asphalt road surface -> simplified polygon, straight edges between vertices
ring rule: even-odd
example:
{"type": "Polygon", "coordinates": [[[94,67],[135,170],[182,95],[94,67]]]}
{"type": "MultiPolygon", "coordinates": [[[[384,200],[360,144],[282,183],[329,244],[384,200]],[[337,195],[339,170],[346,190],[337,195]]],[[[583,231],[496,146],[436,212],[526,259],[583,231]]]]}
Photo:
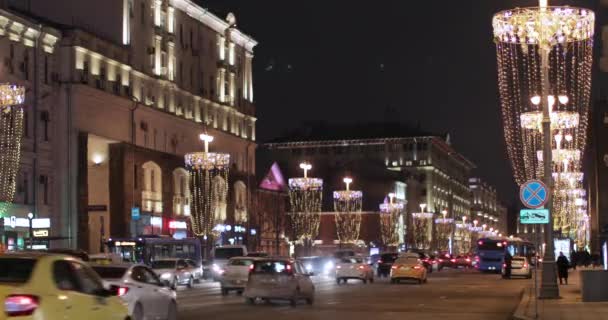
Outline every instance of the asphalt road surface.
{"type": "Polygon", "coordinates": [[[481,274],[473,270],[447,270],[430,273],[428,283],[420,285],[411,283],[391,284],[385,279],[378,279],[372,284],[365,284],[352,280],[346,285],[337,286],[333,278],[314,277],[316,292],[314,305],[308,307],[303,300],[294,309],[287,302],[273,301],[268,304],[260,302],[252,306],[246,305],[243,298],[233,293],[226,297],[221,297],[219,284],[210,282],[203,283],[192,289],[179,288],[178,293],[179,320],[202,319],[216,319],[237,320],[258,319],[281,320],[285,319],[328,320],[347,319],[351,320],[418,319],[459,319],[474,320],[509,319],[518,304],[521,290],[531,281],[522,279],[504,280],[494,274],[481,274]]]}

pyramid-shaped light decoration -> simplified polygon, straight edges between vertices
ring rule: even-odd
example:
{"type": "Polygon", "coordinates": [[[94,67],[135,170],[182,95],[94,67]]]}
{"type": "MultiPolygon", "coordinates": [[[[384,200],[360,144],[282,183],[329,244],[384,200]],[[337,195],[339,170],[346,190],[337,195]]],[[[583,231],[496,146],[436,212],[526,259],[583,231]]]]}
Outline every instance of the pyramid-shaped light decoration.
{"type": "Polygon", "coordinates": [[[193,233],[197,236],[207,237],[211,235],[218,234],[226,219],[226,214],[221,205],[226,203],[228,188],[228,177],[230,162],[230,154],[209,152],[209,144],[213,141],[213,137],[205,133],[198,136],[204,142],[204,152],[199,152],[189,153],[185,155],[185,163],[190,175],[191,204],[190,208],[191,214],[191,224],[193,233]]]}

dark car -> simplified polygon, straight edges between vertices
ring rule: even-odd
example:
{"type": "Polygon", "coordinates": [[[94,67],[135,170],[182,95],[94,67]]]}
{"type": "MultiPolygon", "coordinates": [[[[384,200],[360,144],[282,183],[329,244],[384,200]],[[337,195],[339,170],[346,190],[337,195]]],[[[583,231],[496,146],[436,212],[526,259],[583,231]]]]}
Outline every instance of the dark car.
{"type": "Polygon", "coordinates": [[[398,253],[382,253],[378,262],[377,273],[378,277],[387,277],[390,275],[390,271],[393,264],[398,257],[398,253]]]}
{"type": "Polygon", "coordinates": [[[59,254],[71,256],[79,259],[83,261],[89,261],[89,256],[87,252],[82,250],[75,249],[61,248],[53,248],[55,249],[51,249],[45,250],[46,252],[54,254],[59,254]]]}
{"type": "Polygon", "coordinates": [[[466,255],[458,255],[456,258],[456,267],[460,267],[467,268],[467,269],[472,267],[472,260],[470,256],[466,255]]]}
{"type": "Polygon", "coordinates": [[[438,269],[446,268],[455,268],[457,267],[456,260],[457,262],[456,257],[448,253],[443,253],[439,255],[438,262],[438,269]]]}

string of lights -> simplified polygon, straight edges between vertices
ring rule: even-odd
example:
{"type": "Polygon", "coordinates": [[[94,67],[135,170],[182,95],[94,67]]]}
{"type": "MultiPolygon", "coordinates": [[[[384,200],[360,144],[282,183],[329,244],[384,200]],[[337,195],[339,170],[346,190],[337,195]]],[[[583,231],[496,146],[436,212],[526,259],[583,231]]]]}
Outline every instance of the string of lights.
{"type": "Polygon", "coordinates": [[[362,199],[363,195],[361,191],[345,190],[340,191],[334,191],[333,195],[335,216],[336,230],[338,238],[341,243],[356,243],[359,237],[361,221],[362,199]]]}
{"type": "Polygon", "coordinates": [[[10,85],[0,85],[0,217],[4,216],[13,202],[16,189],[16,177],[18,172],[21,156],[21,141],[23,134],[23,127],[24,115],[22,107],[25,95],[25,88],[20,86],[10,85]]]}

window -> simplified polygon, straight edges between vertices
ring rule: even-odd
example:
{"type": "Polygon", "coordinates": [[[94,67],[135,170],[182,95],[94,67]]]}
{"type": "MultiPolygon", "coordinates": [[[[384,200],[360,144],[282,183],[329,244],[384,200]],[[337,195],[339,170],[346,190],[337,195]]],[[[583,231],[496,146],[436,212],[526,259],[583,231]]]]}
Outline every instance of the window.
{"type": "Polygon", "coordinates": [[[49,141],[49,125],[50,119],[49,112],[47,111],[42,111],[41,114],[41,120],[43,123],[43,140],[45,141],[49,141]]]}
{"type": "Polygon", "coordinates": [[[178,260],[177,264],[177,268],[180,269],[186,268],[188,267],[187,263],[183,260],[178,260]]]}
{"type": "Polygon", "coordinates": [[[156,187],[155,174],[155,170],[151,170],[150,172],[151,190],[152,192],[156,192],[156,187]]]}
{"type": "Polygon", "coordinates": [[[179,67],[179,78],[180,84],[183,83],[183,64],[180,60],[179,67]]]}
{"type": "Polygon", "coordinates": [[[162,286],[162,284],[160,280],[156,274],[147,268],[143,267],[141,267],[143,273],[145,277],[145,283],[152,285],[158,286],[162,286]]]}
{"type": "Polygon", "coordinates": [[[79,291],[79,284],[75,274],[74,274],[71,266],[69,262],[65,261],[56,261],[53,265],[53,280],[56,286],[60,290],[75,291],[79,291]]]}
{"type": "Polygon", "coordinates": [[[102,266],[104,267],[98,266],[93,267],[93,269],[104,279],[121,279],[124,275],[128,269],[123,267],[114,267],[102,266]]]}
{"type": "Polygon", "coordinates": [[[189,34],[190,38],[190,45],[193,50],[194,48],[193,33],[193,31],[191,27],[190,30],[189,34]]]}
{"type": "Polygon", "coordinates": [[[0,283],[25,283],[28,281],[37,262],[37,259],[17,258],[5,258],[0,260],[0,283]]]}
{"type": "Polygon", "coordinates": [[[93,295],[98,294],[104,290],[101,280],[97,274],[89,267],[83,264],[76,262],[70,262],[73,270],[73,274],[76,276],[80,286],[79,291],[86,294],[93,295]]]}

